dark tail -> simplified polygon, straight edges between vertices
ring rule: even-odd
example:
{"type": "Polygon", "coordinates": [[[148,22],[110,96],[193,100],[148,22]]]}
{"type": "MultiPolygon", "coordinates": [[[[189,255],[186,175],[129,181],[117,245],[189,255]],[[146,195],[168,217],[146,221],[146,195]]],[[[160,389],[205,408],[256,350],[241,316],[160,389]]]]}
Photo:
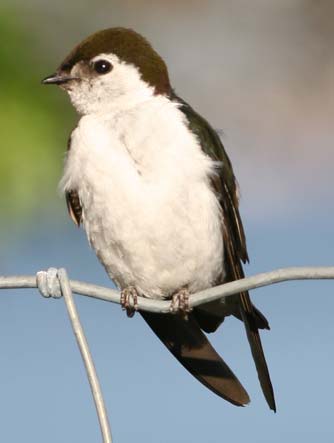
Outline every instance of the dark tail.
{"type": "Polygon", "coordinates": [[[247,393],[237,378],[227,365],[217,353],[212,346],[191,313],[186,320],[177,315],[160,314],[156,314],[145,312],[141,312],[141,314],[150,327],[170,351],[189,372],[214,393],[237,406],[242,406],[249,403],[250,399],[247,393]]]}
{"type": "Polygon", "coordinates": [[[266,320],[262,313],[259,318],[259,310],[254,311],[254,307],[251,303],[248,292],[240,293],[240,313],[245,326],[246,332],[255,364],[257,370],[258,376],[263,393],[270,408],[276,413],[276,407],[273,389],[267,364],[265,358],[263,349],[258,329],[260,320],[262,319],[263,325],[266,329],[269,329],[269,325],[265,326],[266,320]]]}

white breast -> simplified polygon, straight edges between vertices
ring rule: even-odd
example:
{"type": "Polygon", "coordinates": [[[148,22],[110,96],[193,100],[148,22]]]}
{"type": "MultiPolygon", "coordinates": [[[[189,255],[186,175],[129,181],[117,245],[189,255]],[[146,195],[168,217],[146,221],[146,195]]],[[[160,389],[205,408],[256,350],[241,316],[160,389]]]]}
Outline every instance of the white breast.
{"type": "Polygon", "coordinates": [[[213,173],[214,163],[202,153],[198,141],[188,130],[182,113],[176,104],[161,96],[154,96],[129,110],[103,116],[93,115],[82,117],[72,136],[72,143],[67,159],[61,184],[64,191],[74,189],[78,191],[83,211],[83,224],[90,242],[111,278],[122,288],[133,284],[140,293],[148,297],[160,298],[169,297],[180,288],[188,286],[191,292],[210,287],[222,271],[223,246],[221,232],[221,215],[218,202],[209,185],[209,176],[213,173]]]}

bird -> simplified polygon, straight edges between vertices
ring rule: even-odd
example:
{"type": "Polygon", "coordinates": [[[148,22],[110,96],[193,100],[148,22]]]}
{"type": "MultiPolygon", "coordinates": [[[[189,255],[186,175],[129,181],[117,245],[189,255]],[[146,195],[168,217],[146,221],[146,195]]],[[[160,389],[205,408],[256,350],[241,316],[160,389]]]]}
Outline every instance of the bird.
{"type": "Polygon", "coordinates": [[[166,314],[139,312],[147,324],[182,365],[205,386],[219,396],[238,407],[250,403],[249,395],[236,376],[208,340],[207,334],[216,331],[226,317],[232,315],[243,322],[262,390],[270,409],[276,411],[274,393],[259,333],[259,329],[270,329],[267,319],[252,303],[248,292],[244,291],[226,299],[207,303],[190,310],[188,301],[193,293],[244,277],[243,265],[248,261],[245,233],[239,211],[239,191],[232,165],[218,134],[209,123],[172,89],[167,64],[144,36],[131,29],[115,27],[95,32],[73,48],[59,66],[55,73],[45,78],[41,83],[59,85],[68,95],[79,116],[77,125],[70,135],[60,187],[65,194],[69,215],[77,226],[83,225],[89,242],[109,276],[121,292],[121,301],[130,316],[137,307],[137,296],[160,300],[171,300],[171,312],[166,314]]]}

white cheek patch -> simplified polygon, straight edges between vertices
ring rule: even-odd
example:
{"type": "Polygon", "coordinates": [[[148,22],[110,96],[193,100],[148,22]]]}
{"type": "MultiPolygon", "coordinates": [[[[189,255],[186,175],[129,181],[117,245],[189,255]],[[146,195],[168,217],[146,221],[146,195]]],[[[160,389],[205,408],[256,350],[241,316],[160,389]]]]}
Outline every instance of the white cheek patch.
{"type": "Polygon", "coordinates": [[[100,54],[91,60],[91,63],[102,59],[111,63],[113,67],[111,71],[105,74],[95,75],[91,76],[79,65],[73,69],[73,73],[78,74],[82,77],[82,81],[75,85],[68,91],[72,103],[79,113],[83,115],[98,113],[106,113],[113,112],[117,109],[119,110],[126,109],[150,97],[154,94],[154,89],[142,80],[140,72],[134,65],[123,62],[114,54],[100,54]]]}

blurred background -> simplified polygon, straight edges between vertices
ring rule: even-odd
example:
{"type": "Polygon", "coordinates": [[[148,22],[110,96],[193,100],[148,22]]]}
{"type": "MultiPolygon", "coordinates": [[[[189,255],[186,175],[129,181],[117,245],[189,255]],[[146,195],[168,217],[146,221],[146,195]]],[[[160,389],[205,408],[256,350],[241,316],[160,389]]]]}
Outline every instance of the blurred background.
{"type": "MultiPolygon", "coordinates": [[[[68,135],[78,120],[65,94],[57,88],[41,87],[40,80],[52,72],[75,44],[95,30],[112,26],[131,27],[145,35],[167,62],[173,86],[179,94],[221,131],[223,141],[230,156],[241,188],[241,210],[246,230],[251,264],[245,268],[248,275],[281,267],[299,265],[334,265],[333,205],[334,29],[334,3],[330,0],[186,0],[170,1],[126,0],[83,2],[2,0],[0,7],[0,79],[1,160],[0,165],[0,274],[32,274],[49,266],[66,267],[71,277],[107,286],[111,284],[87,243],[84,233],[73,225],[67,216],[64,200],[57,191],[68,135]]],[[[233,407],[202,387],[173,359],[138,316],[128,319],[118,306],[77,297],[79,308],[100,376],[116,442],[243,442],[313,442],[315,438],[324,443],[333,442],[334,340],[334,282],[289,282],[253,291],[253,301],[270,319],[271,331],[261,334],[276,393],[278,413],[268,411],[262,395],[242,325],[236,320],[228,319],[212,339],[247,389],[253,400],[246,408],[233,407]]],[[[34,291],[1,291],[0,305],[1,385],[0,413],[1,417],[0,440],[14,442],[100,441],[99,430],[87,382],[62,301],[44,300],[34,291]]]]}

